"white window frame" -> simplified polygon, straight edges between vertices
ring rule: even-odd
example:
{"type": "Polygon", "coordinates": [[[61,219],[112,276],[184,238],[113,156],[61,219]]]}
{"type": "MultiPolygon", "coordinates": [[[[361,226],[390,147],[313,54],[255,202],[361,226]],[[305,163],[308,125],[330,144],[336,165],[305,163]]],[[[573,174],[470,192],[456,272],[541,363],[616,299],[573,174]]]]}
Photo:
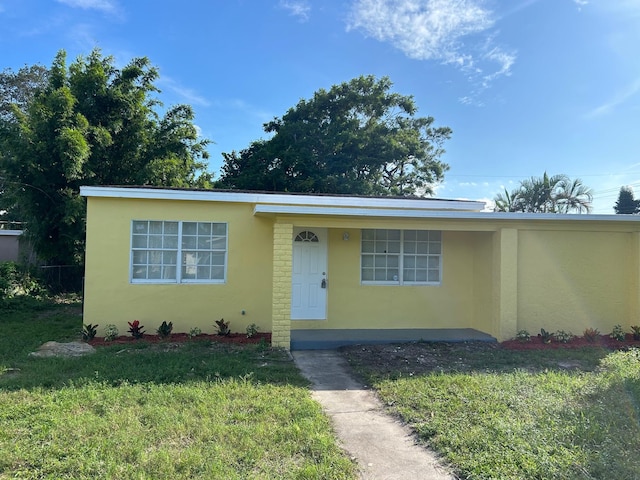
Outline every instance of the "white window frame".
{"type": "MultiPolygon", "coordinates": [[[[362,285],[419,286],[440,286],[442,282],[442,259],[443,255],[442,244],[442,232],[437,230],[403,229],[361,229],[360,256],[360,280],[362,285]],[[430,260],[435,257],[438,262],[437,266],[438,276],[438,281],[429,281],[427,272],[427,280],[423,281],[409,280],[405,280],[404,276],[405,274],[404,269],[405,256],[414,256],[419,257],[426,257],[428,266],[430,260]],[[398,280],[365,280],[363,277],[363,268],[372,269],[375,277],[375,259],[376,255],[382,257],[397,257],[398,280]],[[399,232],[399,238],[395,241],[399,242],[399,251],[387,252],[375,252],[375,245],[376,239],[373,240],[374,244],[374,251],[364,252],[364,241],[369,242],[372,240],[365,240],[365,231],[372,232],[386,232],[387,236],[392,232],[399,232]],[[428,249],[427,253],[405,252],[405,236],[408,232],[427,232],[428,235],[437,234],[439,240],[431,240],[429,237],[428,244],[437,243],[439,252],[437,253],[431,253],[428,249]],[[369,265],[365,266],[363,260],[365,256],[372,257],[374,262],[373,268],[369,265]]],[[[435,270],[433,266],[425,268],[435,270]]],[[[412,240],[406,240],[408,243],[412,240]]]]}
{"type": "Polygon", "coordinates": [[[158,220],[147,220],[135,219],[131,221],[130,238],[129,282],[133,284],[225,284],[227,276],[229,227],[227,222],[205,221],[196,221],[158,220]],[[205,223],[213,225],[222,223],[225,227],[224,244],[224,252],[219,249],[202,250],[211,253],[224,254],[223,279],[201,279],[183,278],[183,269],[186,265],[183,261],[183,255],[184,251],[192,251],[192,248],[184,248],[183,241],[184,243],[183,227],[185,223],[205,223]],[[176,273],[175,278],[160,278],[156,279],[142,278],[134,278],[133,274],[134,270],[134,252],[139,251],[149,251],[151,250],[159,250],[176,253],[176,273]],[[164,223],[177,223],[178,228],[177,239],[177,248],[168,248],[134,247],[134,226],[135,222],[163,222],[163,238],[164,236],[164,223]]]}

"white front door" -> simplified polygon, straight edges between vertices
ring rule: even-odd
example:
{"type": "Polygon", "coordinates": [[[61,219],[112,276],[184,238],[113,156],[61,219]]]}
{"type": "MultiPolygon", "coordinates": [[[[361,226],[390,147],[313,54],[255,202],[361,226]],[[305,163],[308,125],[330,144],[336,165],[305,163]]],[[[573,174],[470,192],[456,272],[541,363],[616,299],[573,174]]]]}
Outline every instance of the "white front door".
{"type": "Polygon", "coordinates": [[[292,284],[291,318],[295,320],[321,320],[326,319],[327,283],[327,229],[311,228],[294,228],[293,237],[292,284]]]}

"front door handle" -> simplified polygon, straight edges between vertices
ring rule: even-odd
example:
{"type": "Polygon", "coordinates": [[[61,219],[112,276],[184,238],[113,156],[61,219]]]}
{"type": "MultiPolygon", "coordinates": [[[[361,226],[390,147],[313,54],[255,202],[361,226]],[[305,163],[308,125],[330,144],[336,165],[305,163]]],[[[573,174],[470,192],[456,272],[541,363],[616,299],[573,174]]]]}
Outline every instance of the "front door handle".
{"type": "Polygon", "coordinates": [[[326,289],[327,285],[326,279],[324,277],[321,282],[321,288],[326,289]]]}

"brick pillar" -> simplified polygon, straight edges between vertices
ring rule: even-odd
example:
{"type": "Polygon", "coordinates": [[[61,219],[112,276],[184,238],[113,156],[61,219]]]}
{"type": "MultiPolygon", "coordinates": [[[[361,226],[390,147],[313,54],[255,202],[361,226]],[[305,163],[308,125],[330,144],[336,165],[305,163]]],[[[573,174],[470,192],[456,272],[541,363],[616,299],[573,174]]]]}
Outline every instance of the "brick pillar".
{"type": "Polygon", "coordinates": [[[293,228],[292,224],[275,223],[273,231],[273,269],[272,292],[272,345],[290,350],[291,312],[291,293],[293,228]]]}

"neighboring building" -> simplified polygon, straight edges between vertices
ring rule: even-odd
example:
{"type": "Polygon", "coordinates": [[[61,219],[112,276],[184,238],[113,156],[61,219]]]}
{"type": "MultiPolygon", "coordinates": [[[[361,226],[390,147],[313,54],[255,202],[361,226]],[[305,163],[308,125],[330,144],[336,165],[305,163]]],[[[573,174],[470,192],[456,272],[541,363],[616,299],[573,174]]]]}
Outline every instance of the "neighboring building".
{"type": "Polygon", "coordinates": [[[608,332],[618,323],[626,328],[640,321],[640,218],[636,216],[531,214],[482,212],[483,202],[430,199],[385,198],[125,187],[81,187],[81,193],[88,200],[84,323],[114,324],[125,333],[128,321],[139,320],[152,332],[164,320],[173,322],[175,332],[187,332],[194,327],[214,333],[214,321],[224,317],[233,331],[242,332],[253,322],[263,331],[271,331],[274,346],[309,348],[347,343],[417,339],[509,339],[523,328],[534,334],[541,330],[566,330],[580,335],[586,327],[608,332]]]}
{"type": "MultiPolygon", "coordinates": [[[[0,225],[0,262],[7,261],[18,261],[20,256],[20,239],[24,231],[16,229],[2,228],[5,225],[0,225]]],[[[8,225],[6,226],[12,227],[12,225],[8,225]]]]}

